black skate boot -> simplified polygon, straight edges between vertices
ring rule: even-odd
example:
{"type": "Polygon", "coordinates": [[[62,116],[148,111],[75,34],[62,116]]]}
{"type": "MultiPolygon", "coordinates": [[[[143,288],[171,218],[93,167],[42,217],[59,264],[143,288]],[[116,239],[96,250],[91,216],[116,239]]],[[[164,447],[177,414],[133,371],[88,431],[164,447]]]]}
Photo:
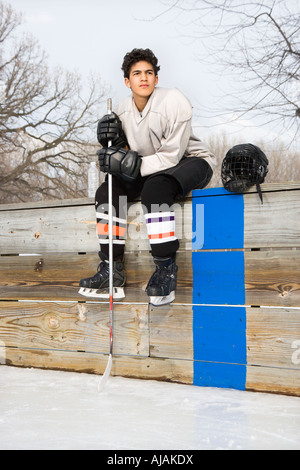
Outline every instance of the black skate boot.
{"type": "Polygon", "coordinates": [[[146,288],[146,292],[150,299],[150,303],[154,306],[158,306],[167,304],[172,302],[175,298],[175,292],[177,285],[177,272],[178,268],[175,262],[175,257],[171,257],[167,258],[153,258],[156,265],[156,270],[151,277],[146,288]]]}
{"type": "MultiPolygon", "coordinates": [[[[97,272],[94,276],[87,278],[81,279],[79,283],[80,288],[79,292],[82,296],[104,299],[109,299],[109,262],[107,257],[103,252],[98,252],[101,261],[98,267],[97,272]]],[[[124,299],[125,295],[123,286],[125,285],[125,273],[123,261],[113,261],[113,299],[118,300],[124,299]]]]}

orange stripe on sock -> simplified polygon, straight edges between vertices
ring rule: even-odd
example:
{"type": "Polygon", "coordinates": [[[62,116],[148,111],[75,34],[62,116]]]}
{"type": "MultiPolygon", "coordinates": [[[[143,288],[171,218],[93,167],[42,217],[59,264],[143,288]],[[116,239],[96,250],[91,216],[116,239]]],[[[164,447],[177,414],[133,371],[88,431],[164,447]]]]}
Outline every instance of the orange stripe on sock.
{"type": "Polygon", "coordinates": [[[165,233],[155,234],[149,235],[149,239],[151,240],[152,239],[161,239],[175,236],[175,232],[169,232],[165,233]]]}
{"type": "Polygon", "coordinates": [[[122,238],[124,238],[126,235],[126,228],[124,227],[115,226],[114,225],[113,230],[114,235],[118,236],[122,238]]]}
{"type": "Polygon", "coordinates": [[[97,231],[98,235],[108,235],[109,231],[109,229],[108,224],[97,223],[97,231]]]}
{"type": "MultiPolygon", "coordinates": [[[[98,235],[104,235],[108,236],[109,234],[109,224],[97,223],[97,231],[98,235]]],[[[126,235],[126,228],[113,225],[113,235],[116,236],[123,237],[123,239],[126,235]]]]}

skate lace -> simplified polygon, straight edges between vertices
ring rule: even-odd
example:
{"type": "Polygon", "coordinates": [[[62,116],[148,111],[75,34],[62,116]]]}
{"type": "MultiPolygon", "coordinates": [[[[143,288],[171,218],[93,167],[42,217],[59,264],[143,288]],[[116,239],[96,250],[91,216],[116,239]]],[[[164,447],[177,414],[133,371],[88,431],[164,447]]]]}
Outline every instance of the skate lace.
{"type": "Polygon", "coordinates": [[[97,272],[93,277],[94,278],[105,277],[103,276],[109,274],[109,264],[104,261],[103,261],[98,265],[97,272]]]}

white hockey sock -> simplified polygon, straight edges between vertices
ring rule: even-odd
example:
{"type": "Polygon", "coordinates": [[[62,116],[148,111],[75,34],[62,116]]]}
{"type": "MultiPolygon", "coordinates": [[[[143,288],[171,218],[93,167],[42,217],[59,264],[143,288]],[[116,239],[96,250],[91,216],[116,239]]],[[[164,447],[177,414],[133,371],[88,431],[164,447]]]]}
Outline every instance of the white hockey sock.
{"type": "Polygon", "coordinates": [[[175,214],[172,210],[168,212],[163,212],[149,213],[145,215],[148,236],[151,245],[172,242],[177,240],[177,237],[175,235],[175,214]]]}

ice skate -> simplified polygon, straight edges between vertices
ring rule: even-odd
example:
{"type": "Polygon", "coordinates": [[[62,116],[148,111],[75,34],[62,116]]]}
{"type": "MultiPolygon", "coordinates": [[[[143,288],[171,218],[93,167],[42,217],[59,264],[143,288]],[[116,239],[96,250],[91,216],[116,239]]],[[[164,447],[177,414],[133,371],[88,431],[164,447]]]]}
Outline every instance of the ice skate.
{"type": "Polygon", "coordinates": [[[175,258],[172,257],[168,258],[153,258],[156,265],[156,270],[151,277],[146,288],[146,292],[150,299],[150,303],[154,306],[159,306],[171,303],[175,300],[175,292],[177,285],[177,272],[178,268],[175,262],[175,258]]]}
{"type": "MultiPolygon", "coordinates": [[[[92,277],[81,279],[79,283],[79,294],[80,294],[86,297],[102,299],[109,299],[109,263],[107,257],[103,253],[99,252],[99,256],[101,260],[96,274],[92,277]]],[[[122,300],[125,296],[124,288],[125,282],[125,276],[124,263],[121,261],[113,261],[113,300],[122,300]]]]}

